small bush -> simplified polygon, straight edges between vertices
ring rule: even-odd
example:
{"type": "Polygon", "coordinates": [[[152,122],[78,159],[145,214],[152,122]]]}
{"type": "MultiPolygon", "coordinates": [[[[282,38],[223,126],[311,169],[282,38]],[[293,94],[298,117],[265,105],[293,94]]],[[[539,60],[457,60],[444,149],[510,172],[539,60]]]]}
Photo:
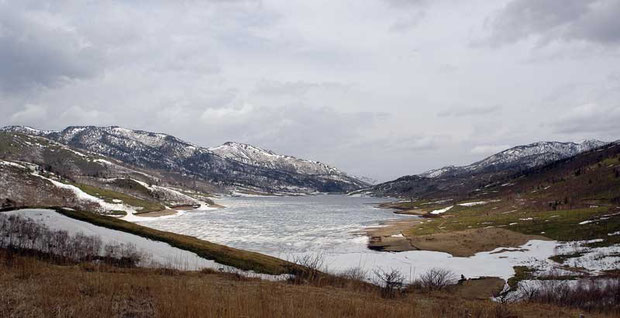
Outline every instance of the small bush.
{"type": "Polygon", "coordinates": [[[377,283],[381,288],[381,296],[384,298],[393,298],[403,293],[404,289],[403,290],[405,278],[401,272],[395,269],[388,271],[381,269],[375,269],[374,273],[377,279],[377,283]]]}
{"type": "Polygon", "coordinates": [[[429,291],[438,290],[442,290],[451,285],[456,283],[457,279],[455,274],[449,270],[440,268],[433,268],[420,276],[419,283],[418,283],[420,287],[429,291]]]}

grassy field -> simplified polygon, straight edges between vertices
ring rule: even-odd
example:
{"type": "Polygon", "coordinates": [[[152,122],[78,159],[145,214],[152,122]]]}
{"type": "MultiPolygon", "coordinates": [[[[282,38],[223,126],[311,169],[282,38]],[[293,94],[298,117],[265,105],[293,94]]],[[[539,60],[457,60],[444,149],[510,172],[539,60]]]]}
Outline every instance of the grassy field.
{"type": "MultiPolygon", "coordinates": [[[[158,269],[126,269],[88,264],[61,266],[50,264],[27,257],[15,256],[9,261],[4,252],[0,251],[0,316],[5,317],[579,317],[582,311],[568,308],[532,303],[499,304],[484,298],[485,289],[473,282],[474,289],[482,292],[483,299],[462,296],[473,294],[466,290],[453,290],[428,293],[411,291],[392,299],[381,298],[379,288],[363,284],[323,287],[247,279],[233,275],[209,271],[199,272],[186,272],[158,269]]],[[[590,312],[586,317],[612,317],[615,315],[590,312]]]]}
{"type": "Polygon", "coordinates": [[[127,232],[154,240],[164,242],[176,247],[193,252],[204,258],[210,259],[222,264],[231,266],[245,270],[251,270],[262,273],[271,274],[279,274],[292,273],[302,269],[298,266],[280,259],[258,253],[240,250],[198,239],[194,237],[157,230],[115,218],[88,212],[57,209],[58,212],[64,215],[96,225],[116,230],[127,232]]]}
{"type": "Polygon", "coordinates": [[[465,230],[474,228],[499,227],[524,234],[545,236],[552,239],[565,241],[576,240],[601,239],[613,245],[617,239],[606,234],[620,230],[620,215],[612,215],[603,222],[593,222],[585,224],[580,223],[613,214],[608,207],[604,207],[568,210],[534,211],[513,211],[509,213],[500,212],[496,213],[488,213],[490,207],[458,207],[452,209],[440,218],[433,218],[408,230],[406,234],[412,236],[424,235],[465,230]]]}

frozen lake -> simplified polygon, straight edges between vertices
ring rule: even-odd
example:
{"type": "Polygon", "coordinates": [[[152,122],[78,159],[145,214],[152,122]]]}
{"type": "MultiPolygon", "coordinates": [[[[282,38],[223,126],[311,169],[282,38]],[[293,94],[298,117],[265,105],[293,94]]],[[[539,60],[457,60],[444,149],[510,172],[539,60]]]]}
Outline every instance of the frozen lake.
{"type": "Polygon", "coordinates": [[[371,251],[367,247],[367,238],[358,232],[365,227],[379,225],[381,221],[413,217],[394,214],[391,210],[376,208],[376,204],[387,201],[385,199],[352,197],[336,195],[319,195],[295,197],[228,197],[215,200],[227,208],[201,211],[189,211],[175,217],[155,219],[138,222],[143,225],[167,231],[190,235],[206,240],[242,249],[254,251],[290,260],[298,256],[323,254],[328,271],[335,272],[358,266],[370,272],[375,268],[398,269],[406,276],[412,278],[434,267],[446,268],[468,277],[493,276],[508,278],[513,275],[513,265],[544,265],[558,243],[550,241],[529,241],[522,250],[512,249],[498,253],[483,252],[471,257],[453,257],[447,253],[424,251],[415,251],[395,253],[371,251]]]}
{"type": "Polygon", "coordinates": [[[377,204],[388,200],[375,198],[359,198],[337,195],[319,195],[317,196],[283,197],[225,197],[215,201],[227,207],[222,209],[212,209],[204,211],[194,210],[175,217],[137,222],[141,224],[163,230],[191,235],[206,240],[242,249],[255,251],[285,258],[287,254],[298,253],[338,252],[347,251],[366,251],[367,237],[356,232],[368,226],[376,225],[385,220],[409,218],[412,217],[395,214],[390,210],[376,208],[377,204]]]}

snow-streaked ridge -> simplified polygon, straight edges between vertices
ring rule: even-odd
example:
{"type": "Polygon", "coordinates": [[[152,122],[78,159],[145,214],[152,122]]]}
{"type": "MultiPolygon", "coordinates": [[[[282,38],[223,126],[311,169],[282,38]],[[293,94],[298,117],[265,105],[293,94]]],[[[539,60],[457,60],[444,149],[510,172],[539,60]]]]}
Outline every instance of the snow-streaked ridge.
{"type": "Polygon", "coordinates": [[[16,132],[44,137],[87,153],[95,153],[139,168],[168,171],[178,173],[184,176],[193,177],[206,181],[224,189],[233,190],[245,189],[252,192],[283,193],[348,192],[370,185],[359,178],[350,176],[339,170],[323,163],[278,154],[252,145],[230,142],[217,147],[210,148],[200,147],[166,134],[123,128],[115,126],[104,127],[88,126],[70,126],[61,131],[45,131],[19,126],[8,126],[0,129],[0,131],[16,132]]]}
{"type": "Polygon", "coordinates": [[[586,140],[580,143],[568,142],[538,142],[526,145],[517,146],[490,156],[482,160],[466,166],[447,166],[442,168],[430,170],[421,174],[422,177],[433,178],[455,174],[471,172],[476,172],[495,168],[499,169],[514,165],[519,165],[525,168],[531,168],[540,166],[555,161],[567,158],[592,149],[600,147],[609,143],[596,140],[586,140]]]}
{"type": "Polygon", "coordinates": [[[335,168],[321,162],[301,159],[291,156],[277,154],[273,151],[242,143],[232,142],[227,142],[219,146],[208,148],[208,150],[224,158],[230,159],[253,165],[264,167],[277,169],[311,175],[344,175],[344,173],[335,168]]]}

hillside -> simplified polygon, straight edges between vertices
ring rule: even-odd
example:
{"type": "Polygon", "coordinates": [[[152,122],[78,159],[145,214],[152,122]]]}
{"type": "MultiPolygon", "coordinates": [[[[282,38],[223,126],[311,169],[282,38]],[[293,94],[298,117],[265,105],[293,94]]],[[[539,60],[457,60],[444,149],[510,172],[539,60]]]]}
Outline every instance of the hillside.
{"type": "Polygon", "coordinates": [[[618,273],[620,242],[620,142],[613,142],[591,150],[537,167],[499,177],[483,186],[455,195],[450,190],[427,192],[426,198],[417,198],[383,205],[397,209],[398,213],[419,215],[423,218],[406,226],[388,226],[371,239],[370,247],[381,250],[411,250],[420,249],[446,252],[456,256],[470,256],[476,253],[501,248],[518,247],[532,239],[557,241],[556,255],[546,262],[519,269],[510,286],[515,286],[519,280],[544,280],[559,274],[564,279],[573,279],[587,277],[616,277],[618,273]],[[394,239],[394,232],[402,236],[394,239]]]}
{"type": "Polygon", "coordinates": [[[60,143],[41,137],[16,133],[0,132],[0,201],[3,207],[38,206],[62,206],[93,211],[106,214],[130,214],[164,210],[168,207],[201,205],[213,203],[207,195],[217,187],[203,182],[190,182],[181,176],[160,173],[156,171],[137,168],[100,155],[75,149],[60,143]]]}
{"type": "Polygon", "coordinates": [[[115,127],[96,127],[92,126],[76,127],[69,127],[61,131],[44,131],[22,126],[8,126],[1,131],[25,134],[43,137],[68,146],[115,159],[121,162],[143,169],[157,171],[161,174],[172,174],[176,178],[183,177],[211,184],[225,191],[239,191],[265,193],[286,193],[291,194],[321,192],[349,192],[369,185],[368,184],[322,163],[299,159],[293,157],[280,155],[248,145],[229,143],[213,148],[206,148],[197,146],[169,135],[115,127]]]}

